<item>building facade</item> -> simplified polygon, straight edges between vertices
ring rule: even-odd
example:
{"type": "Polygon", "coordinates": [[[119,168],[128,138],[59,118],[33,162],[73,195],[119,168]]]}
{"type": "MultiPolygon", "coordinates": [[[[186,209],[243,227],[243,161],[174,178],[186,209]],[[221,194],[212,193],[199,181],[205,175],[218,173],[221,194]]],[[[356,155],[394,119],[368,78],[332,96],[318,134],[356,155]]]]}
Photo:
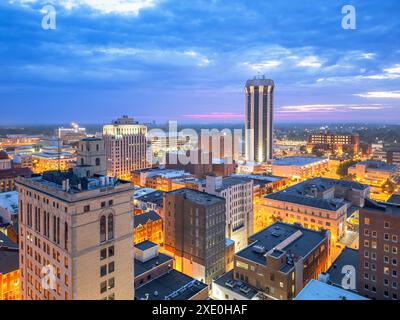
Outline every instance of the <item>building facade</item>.
{"type": "Polygon", "coordinates": [[[274,92],[275,85],[272,79],[255,79],[253,80],[247,80],[245,87],[245,97],[246,101],[245,108],[245,126],[246,130],[245,137],[246,160],[248,161],[265,162],[272,159],[273,155],[273,132],[274,92]]]}
{"type": "Polygon", "coordinates": [[[164,248],[173,254],[175,261],[175,268],[187,275],[210,285],[214,278],[225,272],[225,249],[226,245],[225,238],[225,199],[212,195],[189,189],[180,189],[165,194],[164,200],[165,224],[164,230],[165,234],[164,248]]]}
{"type": "Polygon", "coordinates": [[[399,243],[400,217],[400,207],[396,205],[375,202],[370,200],[360,212],[360,230],[359,228],[360,239],[358,281],[358,291],[363,295],[371,299],[378,300],[399,300],[400,296],[400,272],[399,253],[400,247],[399,243]]]}
{"type": "Polygon", "coordinates": [[[17,184],[19,195],[19,234],[21,281],[21,297],[25,300],[101,300],[126,299],[130,300],[134,298],[133,279],[132,226],[133,215],[132,196],[133,187],[127,182],[106,177],[80,178],[72,173],[48,172],[43,175],[30,178],[19,178],[17,184]]]}
{"type": "Polygon", "coordinates": [[[252,292],[255,287],[266,299],[275,300],[292,300],[311,279],[317,279],[319,274],[327,269],[330,250],[330,237],[328,230],[314,231],[298,226],[277,222],[249,238],[252,244],[235,254],[234,269],[230,278],[219,284],[217,293],[213,290],[213,296],[217,298],[230,294],[237,288],[241,296],[252,292]]]}
{"type": "Polygon", "coordinates": [[[115,120],[112,124],[103,126],[103,136],[105,143],[107,162],[107,174],[110,176],[116,177],[127,180],[130,180],[131,174],[132,171],[142,169],[148,167],[146,152],[147,152],[147,141],[146,137],[147,133],[147,126],[139,124],[127,116],[123,116],[122,118],[115,120]]]}
{"type": "Polygon", "coordinates": [[[350,134],[328,133],[321,133],[317,134],[312,134],[307,137],[307,151],[310,153],[315,149],[326,151],[330,153],[337,154],[350,153],[356,155],[360,152],[360,138],[358,134],[350,134]]]}
{"type": "Polygon", "coordinates": [[[225,177],[207,176],[206,181],[206,186],[205,190],[207,193],[216,195],[225,199],[226,207],[226,237],[234,241],[235,243],[235,250],[239,251],[248,245],[248,239],[253,233],[254,228],[253,224],[254,220],[253,209],[253,181],[249,179],[234,177],[225,177]]]}

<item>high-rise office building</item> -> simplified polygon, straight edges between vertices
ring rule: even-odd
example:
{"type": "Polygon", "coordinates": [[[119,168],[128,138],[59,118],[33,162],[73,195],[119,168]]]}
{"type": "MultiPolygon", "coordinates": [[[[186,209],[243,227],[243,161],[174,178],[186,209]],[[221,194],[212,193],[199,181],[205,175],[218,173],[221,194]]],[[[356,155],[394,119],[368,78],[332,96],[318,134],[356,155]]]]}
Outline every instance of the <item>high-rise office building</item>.
{"type": "Polygon", "coordinates": [[[30,178],[18,178],[17,185],[19,196],[19,240],[21,287],[21,296],[23,300],[95,300],[134,299],[134,276],[132,238],[132,199],[133,186],[128,182],[104,176],[100,177],[80,178],[71,171],[67,172],[52,171],[30,178]]]}
{"type": "Polygon", "coordinates": [[[214,278],[225,272],[225,199],[199,191],[183,188],[165,194],[164,199],[165,223],[165,238],[164,245],[165,249],[174,255],[176,269],[200,281],[210,284],[214,278]]]}
{"type": "Polygon", "coordinates": [[[248,161],[265,162],[272,159],[273,155],[273,108],[274,84],[273,80],[263,78],[259,79],[249,80],[246,82],[245,91],[246,100],[245,105],[245,124],[246,132],[245,136],[246,148],[246,160],[248,161]]]}
{"type": "Polygon", "coordinates": [[[107,164],[107,175],[117,177],[122,179],[129,180],[133,170],[137,170],[149,167],[148,166],[146,155],[147,147],[147,126],[138,124],[134,119],[127,116],[115,120],[112,124],[103,126],[103,136],[106,148],[107,164]]]}

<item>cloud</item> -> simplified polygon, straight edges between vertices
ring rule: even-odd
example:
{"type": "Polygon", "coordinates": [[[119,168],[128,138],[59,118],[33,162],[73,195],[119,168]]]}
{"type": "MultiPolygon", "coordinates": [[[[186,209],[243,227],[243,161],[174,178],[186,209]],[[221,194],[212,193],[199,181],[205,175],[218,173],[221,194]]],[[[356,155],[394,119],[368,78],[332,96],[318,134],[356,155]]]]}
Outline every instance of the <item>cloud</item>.
{"type": "Polygon", "coordinates": [[[384,105],[378,104],[367,105],[357,104],[310,104],[306,105],[282,106],[276,113],[316,113],[339,112],[347,112],[353,110],[380,110],[390,108],[390,107],[384,105]]]}
{"type": "Polygon", "coordinates": [[[302,67],[319,68],[322,66],[322,61],[316,56],[309,56],[307,57],[306,57],[297,64],[297,66],[302,67]]]}
{"type": "Polygon", "coordinates": [[[237,119],[240,120],[244,119],[244,114],[232,113],[209,113],[207,114],[193,114],[183,115],[183,118],[190,119],[216,119],[229,120],[233,120],[237,119]]]}
{"type": "MultiPolygon", "coordinates": [[[[73,10],[83,8],[85,7],[100,13],[103,14],[114,14],[133,15],[137,16],[142,9],[155,7],[156,3],[156,0],[59,0],[55,5],[61,6],[67,10],[73,10]]],[[[37,0],[10,0],[9,3],[18,3],[24,6],[33,5],[42,5],[51,4],[51,1],[37,0]]]]}
{"type": "Polygon", "coordinates": [[[380,91],[378,92],[369,92],[358,94],[354,94],[354,96],[357,96],[365,98],[373,98],[396,99],[400,99],[400,91],[380,91]]]}

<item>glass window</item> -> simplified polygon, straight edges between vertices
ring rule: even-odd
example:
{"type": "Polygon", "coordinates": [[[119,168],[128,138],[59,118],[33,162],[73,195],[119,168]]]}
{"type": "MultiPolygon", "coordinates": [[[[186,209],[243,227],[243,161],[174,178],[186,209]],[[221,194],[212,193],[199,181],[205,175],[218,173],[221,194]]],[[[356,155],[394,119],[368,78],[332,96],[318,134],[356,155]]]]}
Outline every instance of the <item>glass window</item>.
{"type": "Polygon", "coordinates": [[[106,217],[104,216],[103,215],[100,219],[100,241],[101,243],[106,241],[106,217]]]}

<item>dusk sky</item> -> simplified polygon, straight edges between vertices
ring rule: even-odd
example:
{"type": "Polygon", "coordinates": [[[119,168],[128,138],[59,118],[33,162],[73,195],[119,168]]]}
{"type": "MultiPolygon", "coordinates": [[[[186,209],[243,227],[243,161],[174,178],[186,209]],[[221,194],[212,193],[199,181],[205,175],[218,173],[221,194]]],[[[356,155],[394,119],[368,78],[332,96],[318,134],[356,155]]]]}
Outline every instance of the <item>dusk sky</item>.
{"type": "Polygon", "coordinates": [[[107,123],[124,113],[145,122],[175,120],[186,122],[200,122],[243,121],[244,105],[244,85],[246,80],[262,74],[276,82],[275,115],[278,122],[362,122],[400,123],[400,0],[259,0],[103,0],[0,0],[0,124],[67,123],[73,121],[81,123],[107,123]],[[357,30],[343,30],[342,25],[342,7],[348,4],[354,5],[357,11],[357,30]],[[41,25],[44,14],[41,10],[45,4],[53,4],[56,10],[57,24],[55,30],[44,30],[41,25]]]}

